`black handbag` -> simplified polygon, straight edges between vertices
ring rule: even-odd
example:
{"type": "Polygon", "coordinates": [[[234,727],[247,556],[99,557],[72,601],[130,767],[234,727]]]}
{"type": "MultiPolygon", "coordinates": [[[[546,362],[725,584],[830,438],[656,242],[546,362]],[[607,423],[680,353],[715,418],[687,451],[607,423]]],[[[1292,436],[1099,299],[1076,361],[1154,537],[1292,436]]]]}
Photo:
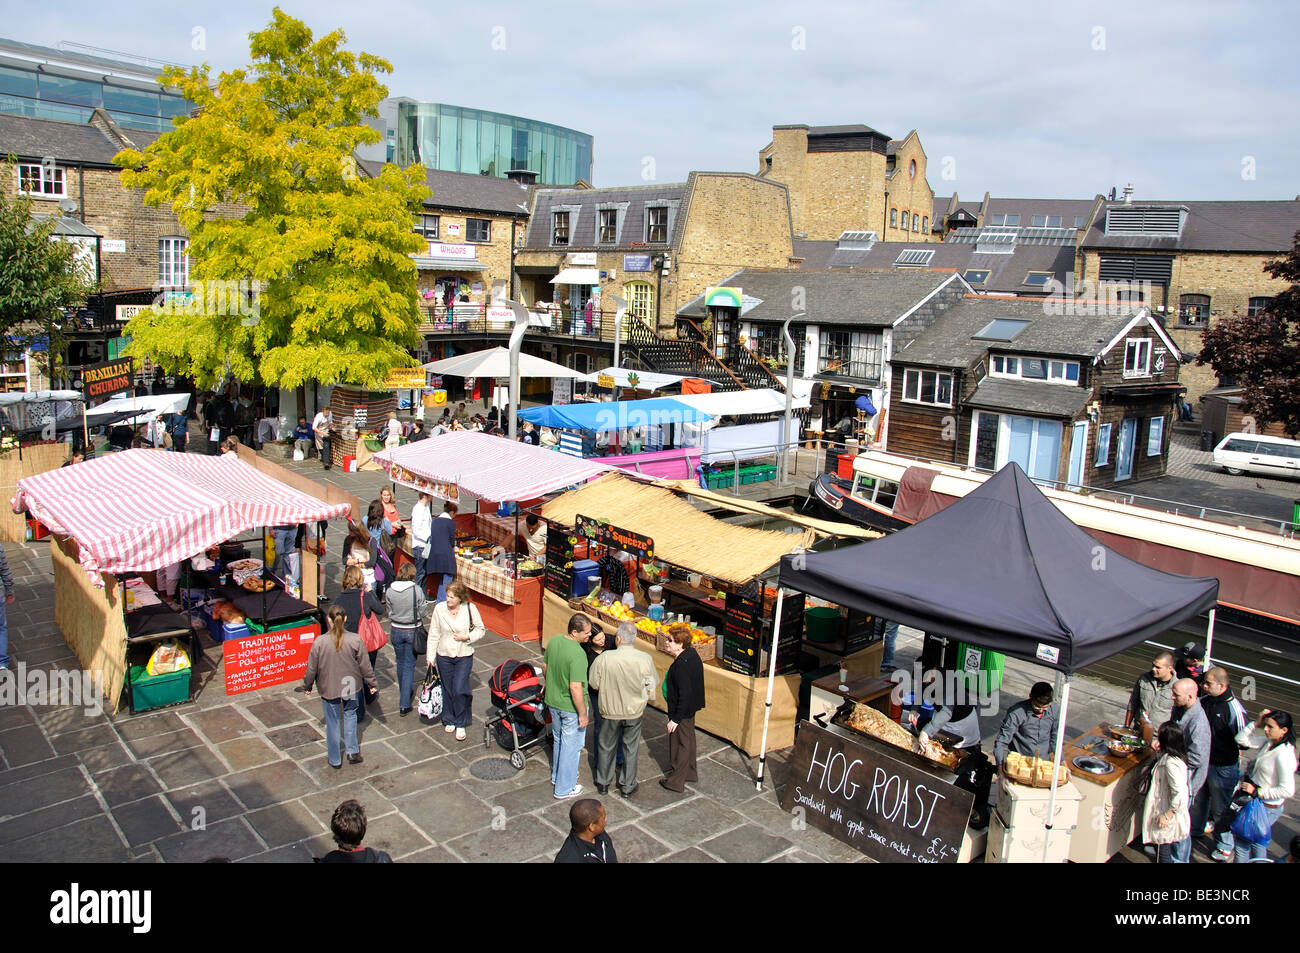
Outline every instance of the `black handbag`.
{"type": "Polygon", "coordinates": [[[414,597],[417,591],[413,586],[412,593],[412,615],[416,622],[413,639],[413,651],[416,656],[426,654],[428,647],[428,629],[419,619],[416,614],[416,608],[417,602],[414,597]]]}

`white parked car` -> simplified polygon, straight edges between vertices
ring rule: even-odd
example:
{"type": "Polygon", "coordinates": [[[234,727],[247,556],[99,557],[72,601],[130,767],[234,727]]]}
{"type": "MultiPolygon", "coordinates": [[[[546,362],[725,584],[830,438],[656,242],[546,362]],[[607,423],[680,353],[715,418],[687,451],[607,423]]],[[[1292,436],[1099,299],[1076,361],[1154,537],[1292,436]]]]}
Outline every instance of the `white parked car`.
{"type": "Polygon", "coordinates": [[[1240,474],[1245,472],[1284,477],[1300,477],[1300,441],[1249,433],[1234,433],[1226,436],[1213,451],[1214,462],[1231,474],[1240,474]]]}

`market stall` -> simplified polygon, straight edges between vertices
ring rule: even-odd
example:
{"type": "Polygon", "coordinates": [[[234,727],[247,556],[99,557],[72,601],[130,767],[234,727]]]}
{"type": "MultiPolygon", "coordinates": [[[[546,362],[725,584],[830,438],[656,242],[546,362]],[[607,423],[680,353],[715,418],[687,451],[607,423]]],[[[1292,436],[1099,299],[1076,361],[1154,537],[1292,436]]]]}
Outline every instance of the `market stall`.
{"type": "MultiPolygon", "coordinates": [[[[549,526],[542,641],[566,631],[569,616],[580,610],[611,630],[622,621],[632,621],[662,676],[672,660],[662,649],[669,623],[682,620],[693,628],[696,649],[704,661],[707,707],[697,715],[696,725],[754,755],[760,748],[766,698],[771,683],[774,745],[792,744],[808,646],[803,638],[804,611],[801,598],[785,600],[784,636],[775,648],[775,674],[768,674],[768,634],[775,626],[777,590],[761,578],[787,553],[811,547],[818,535],[869,535],[858,528],[807,520],[767,508],[772,514],[805,525],[801,534],[745,528],[710,517],[673,491],[613,474],[543,505],[539,511],[549,526]]],[[[848,654],[842,663],[862,675],[878,675],[881,646],[877,643],[848,654]]],[[[662,709],[662,697],[650,701],[662,709]]]]}
{"type": "Polygon", "coordinates": [[[458,577],[470,588],[488,629],[516,640],[534,641],[542,637],[542,609],[540,568],[528,568],[503,559],[501,565],[489,557],[492,547],[506,545],[520,532],[519,505],[539,500],[547,494],[585,482],[605,473],[609,468],[597,462],[579,460],[526,444],[470,431],[454,431],[374,455],[393,482],[458,504],[462,509],[457,518],[458,577]],[[498,516],[502,510],[513,510],[513,517],[498,516]]]}
{"type": "MultiPolygon", "coordinates": [[[[16,512],[26,510],[50,528],[55,577],[55,620],[83,666],[93,673],[110,709],[116,711],[124,684],[131,679],[133,708],[142,681],[155,673],[137,674],[155,659],[157,647],[193,630],[191,617],[166,606],[152,590],[151,577],[161,570],[216,550],[213,575],[250,583],[238,594],[218,584],[215,595],[244,600],[246,634],[252,641],[231,648],[226,655],[266,646],[266,632],[287,615],[299,624],[298,641],[307,646],[319,630],[314,603],[293,599],[278,590],[258,559],[249,558],[247,566],[221,565],[223,543],[255,527],[316,522],[347,515],[353,507],[347,502],[330,503],[273,479],[230,454],[216,457],[151,450],[129,450],[20,480],[11,505],[16,512]]],[[[256,681],[274,685],[301,675],[306,654],[291,659],[272,650],[258,655],[256,681]]],[[[167,685],[163,703],[188,699],[191,687],[188,674],[167,685]]],[[[197,656],[198,644],[191,638],[186,666],[197,656]]]]}
{"type": "MultiPolygon", "coordinates": [[[[1071,673],[1215,607],[1218,580],[1180,576],[1151,569],[1110,551],[1063,516],[1015,464],[1003,468],[969,496],[925,520],[876,543],[781,561],[781,584],[948,638],[1048,667],[1057,673],[1060,719],[1053,760],[1005,767],[999,779],[998,808],[990,823],[989,856],[995,859],[1075,859],[1071,829],[1080,818],[1079,804],[1094,777],[1074,762],[1073,778],[1063,768],[1071,673]]],[[[884,729],[862,735],[870,746],[890,745],[884,729]]],[[[861,849],[863,833],[831,832],[861,849]]],[[[843,713],[850,720],[860,710],[857,706],[843,713]]],[[[1131,814],[1115,823],[1118,830],[1131,820],[1131,814]]],[[[809,767],[795,762],[796,777],[809,767]]],[[[1095,844],[1085,847],[1095,859],[1095,844]]]]}

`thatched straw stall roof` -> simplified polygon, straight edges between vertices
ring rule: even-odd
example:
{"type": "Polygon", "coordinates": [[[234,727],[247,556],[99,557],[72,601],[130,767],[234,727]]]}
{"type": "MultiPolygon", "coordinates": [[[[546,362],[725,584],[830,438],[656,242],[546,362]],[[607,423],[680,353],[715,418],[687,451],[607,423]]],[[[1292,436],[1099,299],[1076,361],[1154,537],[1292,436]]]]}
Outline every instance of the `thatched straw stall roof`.
{"type": "Polygon", "coordinates": [[[786,554],[811,547],[816,537],[812,530],[792,534],[734,526],[703,513],[671,490],[635,481],[618,474],[609,474],[544,505],[539,512],[548,522],[573,527],[577,515],[606,520],[611,524],[654,539],[655,558],[732,583],[745,583],[774,565],[786,554]]]}

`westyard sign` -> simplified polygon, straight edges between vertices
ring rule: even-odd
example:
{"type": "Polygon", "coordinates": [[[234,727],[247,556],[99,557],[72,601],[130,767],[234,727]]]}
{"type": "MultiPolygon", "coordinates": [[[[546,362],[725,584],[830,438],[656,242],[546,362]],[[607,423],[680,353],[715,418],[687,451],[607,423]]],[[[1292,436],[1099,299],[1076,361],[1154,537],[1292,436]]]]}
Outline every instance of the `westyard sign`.
{"type": "Polygon", "coordinates": [[[787,811],[801,811],[805,821],[880,862],[951,863],[957,861],[975,795],[919,768],[883,753],[869,738],[859,742],[840,729],[828,730],[806,721],[800,724],[791,771],[781,806],[787,811]]]}

